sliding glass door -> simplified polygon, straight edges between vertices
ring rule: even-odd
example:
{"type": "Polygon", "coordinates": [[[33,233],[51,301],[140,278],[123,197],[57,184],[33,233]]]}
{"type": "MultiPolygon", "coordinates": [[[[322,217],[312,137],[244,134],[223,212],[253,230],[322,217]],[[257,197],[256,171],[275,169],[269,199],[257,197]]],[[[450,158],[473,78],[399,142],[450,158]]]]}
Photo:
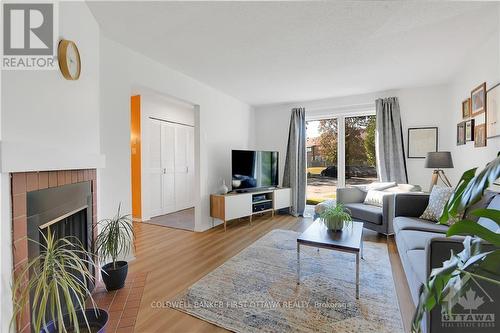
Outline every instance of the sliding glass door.
{"type": "Polygon", "coordinates": [[[375,151],[375,115],[369,115],[365,116],[361,116],[345,117],[345,186],[368,184],[374,182],[377,178],[375,151]]]}
{"type": "Polygon", "coordinates": [[[307,203],[313,205],[329,199],[336,199],[336,187],[350,186],[371,183],[377,179],[375,152],[375,115],[368,114],[366,115],[341,115],[329,118],[309,120],[307,124],[307,203]]]}
{"type": "Polygon", "coordinates": [[[336,193],[338,174],[337,175],[338,153],[338,123],[336,118],[325,119],[310,121],[306,122],[307,134],[307,141],[306,145],[307,153],[307,194],[306,192],[307,204],[314,205],[328,199],[335,199],[336,193]]]}

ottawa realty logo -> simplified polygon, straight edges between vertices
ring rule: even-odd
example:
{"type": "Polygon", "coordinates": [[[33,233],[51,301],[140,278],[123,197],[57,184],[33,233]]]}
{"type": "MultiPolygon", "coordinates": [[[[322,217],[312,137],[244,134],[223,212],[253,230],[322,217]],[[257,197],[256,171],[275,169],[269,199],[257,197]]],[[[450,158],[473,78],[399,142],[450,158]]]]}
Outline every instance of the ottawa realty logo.
{"type": "Polygon", "coordinates": [[[467,328],[471,329],[488,328],[495,328],[495,309],[496,309],[494,300],[481,286],[473,277],[470,281],[469,287],[462,296],[458,297],[458,301],[453,310],[452,314],[444,313],[441,314],[441,326],[448,328],[467,328]]]}
{"type": "Polygon", "coordinates": [[[3,2],[2,7],[3,29],[3,35],[2,69],[19,70],[42,69],[55,69],[57,64],[55,54],[56,26],[56,3],[44,2],[35,2],[31,3],[19,2],[3,2]]]}

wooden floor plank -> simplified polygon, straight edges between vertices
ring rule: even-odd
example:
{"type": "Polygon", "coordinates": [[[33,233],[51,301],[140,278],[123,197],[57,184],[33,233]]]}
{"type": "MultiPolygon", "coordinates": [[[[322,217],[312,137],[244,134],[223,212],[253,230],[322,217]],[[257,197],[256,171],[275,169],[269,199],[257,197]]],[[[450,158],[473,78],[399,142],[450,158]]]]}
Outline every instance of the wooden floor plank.
{"type": "MultiPolygon", "coordinates": [[[[149,272],[146,283],[135,328],[135,332],[227,332],[226,330],[178,311],[167,308],[153,308],[151,303],[165,301],[173,298],[177,294],[192,285],[198,280],[273,229],[286,229],[298,231],[304,231],[313,221],[309,218],[298,218],[288,215],[277,215],[273,218],[268,214],[254,219],[250,226],[247,219],[236,220],[228,223],[227,233],[222,225],[202,233],[198,233],[141,223],[135,223],[136,235],[136,259],[130,262],[129,267],[131,273],[140,273],[149,272]]],[[[414,310],[408,287],[394,241],[391,237],[388,244],[388,250],[400,306],[405,327],[405,331],[409,332],[409,323],[414,310]]],[[[365,241],[382,242],[387,242],[386,237],[378,235],[365,229],[364,237],[365,241]]]]}

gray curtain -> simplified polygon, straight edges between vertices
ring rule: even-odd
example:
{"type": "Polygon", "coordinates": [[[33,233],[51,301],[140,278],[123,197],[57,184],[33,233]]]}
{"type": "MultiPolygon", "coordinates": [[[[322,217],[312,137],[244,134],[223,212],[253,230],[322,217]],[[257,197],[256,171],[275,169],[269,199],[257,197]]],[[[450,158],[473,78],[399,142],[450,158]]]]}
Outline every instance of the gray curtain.
{"type": "Polygon", "coordinates": [[[292,202],[291,213],[295,216],[302,216],[305,210],[306,194],[306,133],[305,108],[293,108],[291,114],[288,142],[283,181],[283,187],[291,187],[292,197],[292,202]]]}
{"type": "Polygon", "coordinates": [[[377,162],[378,172],[380,180],[384,182],[389,181],[393,181],[399,183],[408,183],[405,157],[403,140],[403,136],[399,104],[397,97],[389,97],[391,98],[379,99],[376,100],[376,136],[377,140],[376,149],[377,162]]]}

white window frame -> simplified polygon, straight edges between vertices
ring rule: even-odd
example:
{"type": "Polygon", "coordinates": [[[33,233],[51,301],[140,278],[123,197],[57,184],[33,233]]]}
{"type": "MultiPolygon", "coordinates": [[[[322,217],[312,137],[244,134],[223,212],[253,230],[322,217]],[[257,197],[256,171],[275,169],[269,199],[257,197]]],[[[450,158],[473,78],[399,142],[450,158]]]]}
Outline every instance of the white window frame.
{"type": "Polygon", "coordinates": [[[345,118],[364,116],[373,116],[376,114],[374,105],[370,105],[364,110],[344,110],[339,112],[339,110],[330,110],[326,109],[320,110],[312,110],[312,115],[308,116],[306,111],[306,122],[311,121],[316,121],[328,119],[336,119],[338,124],[337,153],[337,188],[342,188],[346,186],[345,177],[345,118]]]}

